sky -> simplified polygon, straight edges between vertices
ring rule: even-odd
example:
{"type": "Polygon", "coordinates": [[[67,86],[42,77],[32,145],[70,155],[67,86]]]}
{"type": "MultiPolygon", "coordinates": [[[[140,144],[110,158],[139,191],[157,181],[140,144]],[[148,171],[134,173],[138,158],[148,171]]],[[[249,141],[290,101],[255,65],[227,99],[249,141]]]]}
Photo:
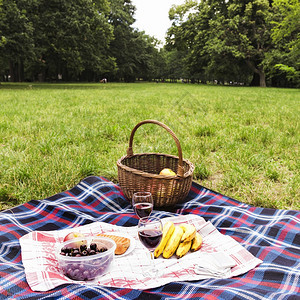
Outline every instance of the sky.
{"type": "Polygon", "coordinates": [[[177,5],[182,4],[186,1],[184,0],[131,0],[132,4],[136,7],[135,16],[136,21],[133,25],[133,27],[137,28],[141,31],[145,31],[145,33],[151,36],[155,37],[163,42],[164,41],[166,32],[169,27],[171,27],[171,23],[168,17],[169,10],[173,4],[177,5]]]}

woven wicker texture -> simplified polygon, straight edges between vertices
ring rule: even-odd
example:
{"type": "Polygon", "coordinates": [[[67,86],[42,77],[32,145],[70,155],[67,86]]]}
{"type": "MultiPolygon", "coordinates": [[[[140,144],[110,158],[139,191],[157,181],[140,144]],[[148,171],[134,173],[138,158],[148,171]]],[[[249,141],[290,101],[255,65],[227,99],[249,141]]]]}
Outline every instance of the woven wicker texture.
{"type": "Polygon", "coordinates": [[[129,146],[127,150],[127,155],[117,161],[118,171],[118,178],[121,189],[130,202],[134,192],[151,192],[154,203],[154,207],[165,207],[173,205],[179,202],[183,202],[187,195],[191,187],[194,168],[192,163],[182,158],[182,151],[180,143],[173,131],[167,125],[155,120],[146,120],[137,124],[132,131],[129,142],[129,146]],[[150,123],[158,125],[165,129],[173,138],[176,144],[178,151],[178,156],[158,153],[149,153],[133,154],[132,146],[133,142],[133,138],[136,131],[140,126],[147,123],[150,123]],[[162,169],[168,168],[176,172],[176,176],[169,176],[159,175],[162,169]]]}

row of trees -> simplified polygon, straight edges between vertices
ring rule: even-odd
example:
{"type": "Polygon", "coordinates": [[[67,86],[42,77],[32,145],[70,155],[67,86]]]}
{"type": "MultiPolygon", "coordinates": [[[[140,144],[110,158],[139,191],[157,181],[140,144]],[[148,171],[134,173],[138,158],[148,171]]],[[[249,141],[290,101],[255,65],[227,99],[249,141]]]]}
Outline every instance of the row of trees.
{"type": "Polygon", "coordinates": [[[168,44],[170,49],[175,48],[182,53],[189,76],[199,78],[214,78],[221,81],[234,79],[241,82],[247,82],[253,77],[252,84],[266,87],[266,78],[274,85],[292,86],[299,85],[300,43],[300,4],[298,0],[207,0],[198,1],[187,0],[185,4],[172,8],[169,14],[173,24],[168,33],[168,44]]]}
{"type": "Polygon", "coordinates": [[[165,46],[161,47],[156,39],[134,28],[134,18],[135,8],[130,0],[0,0],[0,70],[3,80],[21,81],[28,80],[52,81],[61,78],[65,81],[97,81],[105,76],[111,81],[133,81],[139,78],[146,80],[169,78],[183,78],[199,82],[216,81],[224,83],[229,81],[264,86],[268,84],[275,86],[300,86],[299,68],[300,55],[299,34],[299,25],[300,5],[298,0],[194,0],[186,0],[185,4],[171,7],[169,16],[173,23],[168,32],[165,46]]]}
{"type": "Polygon", "coordinates": [[[154,76],[157,64],[159,51],[155,46],[156,40],[133,28],[135,7],[131,4],[131,0],[115,0],[110,2],[106,0],[4,0],[0,6],[0,70],[5,79],[9,76],[11,81],[38,80],[43,81],[57,80],[61,78],[65,81],[97,81],[101,78],[107,77],[111,80],[119,80],[132,81],[137,77],[150,78],[154,76]]]}

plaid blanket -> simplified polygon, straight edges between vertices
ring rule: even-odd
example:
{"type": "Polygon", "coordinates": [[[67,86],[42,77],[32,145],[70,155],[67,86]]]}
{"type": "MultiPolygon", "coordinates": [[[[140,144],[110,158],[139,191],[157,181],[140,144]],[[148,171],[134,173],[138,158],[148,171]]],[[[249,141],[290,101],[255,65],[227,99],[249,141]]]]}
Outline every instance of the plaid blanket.
{"type": "Polygon", "coordinates": [[[92,176],[85,179],[72,189],[42,200],[34,200],[11,209],[0,212],[0,299],[179,299],[300,299],[300,211],[258,208],[247,205],[207,189],[194,182],[185,203],[176,205],[168,211],[154,211],[154,215],[162,218],[182,214],[195,214],[203,217],[214,225],[221,233],[232,237],[256,257],[264,261],[259,266],[243,275],[227,279],[210,279],[195,281],[170,283],[161,287],[147,290],[139,290],[111,288],[95,285],[65,284],[47,292],[33,292],[27,284],[21,254],[19,238],[24,235],[34,230],[58,230],[88,224],[96,221],[100,221],[121,226],[137,226],[138,220],[134,213],[130,204],[124,197],[119,187],[104,178],[92,176]]]}

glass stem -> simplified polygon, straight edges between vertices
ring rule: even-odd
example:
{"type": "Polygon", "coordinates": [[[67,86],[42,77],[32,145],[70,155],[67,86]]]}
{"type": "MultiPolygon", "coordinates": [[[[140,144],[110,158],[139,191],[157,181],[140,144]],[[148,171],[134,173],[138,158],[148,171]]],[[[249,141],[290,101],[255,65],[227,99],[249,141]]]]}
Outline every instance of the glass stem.
{"type": "Polygon", "coordinates": [[[155,264],[154,251],[150,251],[150,255],[151,263],[150,261],[151,267],[151,272],[152,272],[155,277],[158,270],[156,268],[155,264]]]}
{"type": "Polygon", "coordinates": [[[153,265],[154,261],[154,251],[150,251],[151,264],[153,265]]]}

